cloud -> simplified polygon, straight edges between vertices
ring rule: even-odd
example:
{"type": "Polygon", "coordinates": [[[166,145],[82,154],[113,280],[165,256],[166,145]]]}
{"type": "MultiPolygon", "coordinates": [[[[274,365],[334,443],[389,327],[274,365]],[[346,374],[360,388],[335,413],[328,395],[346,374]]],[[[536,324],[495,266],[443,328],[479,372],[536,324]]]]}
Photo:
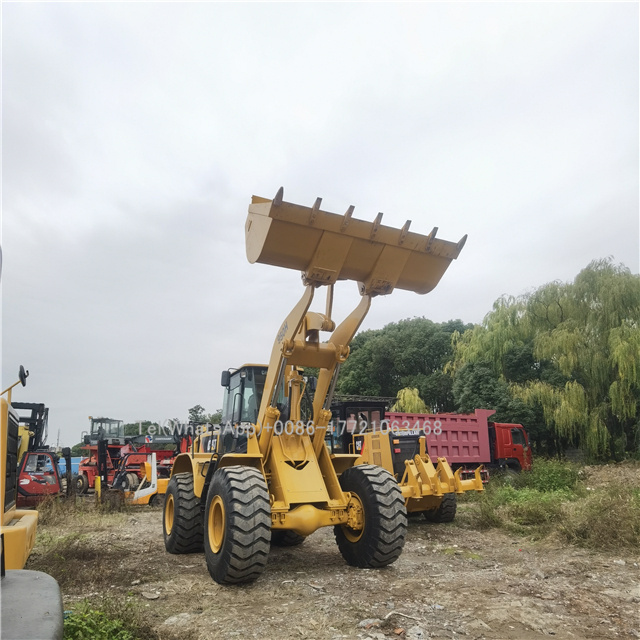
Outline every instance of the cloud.
{"type": "MultiPolygon", "coordinates": [[[[3,6],[3,375],[8,385],[22,361],[33,372],[21,399],[49,404],[52,435],[60,428],[62,443],[76,443],[89,415],[103,414],[128,420],[182,417],[197,402],[212,411],[221,405],[220,370],[268,358],[276,328],[302,293],[297,273],[246,263],[243,232],[250,195],[272,196],[284,184],[286,200],[310,205],[320,195],[325,209],[341,213],[354,204],[356,217],[371,220],[382,210],[385,224],[399,226],[411,218],[413,230],[425,233],[437,225],[440,237],[456,241],[467,232],[469,241],[436,290],[425,297],[403,292],[375,300],[363,329],[421,314],[438,321],[457,318],[478,323],[501,293],[520,294],[553,279],[570,280],[594,258],[612,255],[638,273],[638,6],[633,4],[342,4],[98,3],[50,4],[16,3],[3,6]]],[[[357,303],[355,285],[344,284],[336,298],[336,315],[344,315],[357,303]]]]}

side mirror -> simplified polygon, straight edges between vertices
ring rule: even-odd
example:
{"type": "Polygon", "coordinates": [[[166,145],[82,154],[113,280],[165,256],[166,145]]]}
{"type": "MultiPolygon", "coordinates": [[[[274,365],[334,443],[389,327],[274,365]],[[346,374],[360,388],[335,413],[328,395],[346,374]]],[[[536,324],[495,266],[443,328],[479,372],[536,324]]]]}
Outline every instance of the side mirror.
{"type": "Polygon", "coordinates": [[[21,365],[19,369],[19,380],[22,385],[22,386],[26,386],[26,379],[29,375],[29,371],[24,369],[25,368],[21,365]]]}
{"type": "Polygon", "coordinates": [[[229,370],[226,370],[222,372],[221,379],[221,385],[224,387],[228,388],[230,384],[230,379],[231,375],[229,370]]]}
{"type": "Polygon", "coordinates": [[[311,392],[315,392],[317,385],[318,379],[314,376],[309,376],[307,379],[307,390],[311,392]]]}
{"type": "Polygon", "coordinates": [[[65,457],[70,456],[71,452],[71,450],[69,447],[65,447],[64,449],[63,447],[61,452],[63,457],[65,457]]]}

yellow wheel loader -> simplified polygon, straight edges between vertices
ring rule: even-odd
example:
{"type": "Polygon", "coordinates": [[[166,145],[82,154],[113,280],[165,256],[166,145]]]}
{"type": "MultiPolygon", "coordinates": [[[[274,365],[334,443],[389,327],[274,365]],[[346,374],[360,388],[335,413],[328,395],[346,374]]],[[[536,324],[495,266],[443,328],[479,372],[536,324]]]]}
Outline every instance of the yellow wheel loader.
{"type": "MultiPolygon", "coordinates": [[[[463,469],[452,470],[445,457],[439,457],[433,462],[427,453],[425,431],[431,432],[431,424],[424,424],[417,428],[406,420],[404,425],[397,420],[389,420],[386,416],[388,400],[362,397],[342,398],[332,402],[332,431],[326,438],[332,452],[348,452],[358,454],[355,464],[373,464],[383,467],[393,474],[400,485],[407,513],[422,513],[428,521],[441,523],[453,521],[457,510],[457,496],[467,491],[483,492],[482,464],[474,470],[473,477],[465,479],[461,477],[463,469]]],[[[443,432],[437,420],[433,426],[435,433],[443,432]]]]}
{"type": "MultiPolygon", "coordinates": [[[[18,480],[17,457],[20,446],[20,417],[12,406],[12,389],[19,384],[25,386],[28,372],[20,365],[18,381],[0,393],[0,512],[2,516],[0,527],[0,575],[1,579],[0,616],[2,626],[1,637],[8,640],[26,638],[40,638],[44,640],[60,640],[63,635],[63,604],[59,586],[53,577],[43,573],[24,569],[35,542],[38,519],[38,511],[16,508],[18,480]]],[[[22,435],[28,440],[28,431],[22,435]]]]}
{"type": "Polygon", "coordinates": [[[165,547],[170,553],[191,553],[204,549],[209,572],[216,582],[228,585],[256,580],[266,565],[270,544],[297,544],[320,527],[333,526],[339,550],[349,565],[374,568],[389,565],[401,555],[407,524],[403,494],[393,475],[381,467],[368,464],[354,466],[359,456],[355,453],[331,454],[324,440],[331,418],[331,401],[340,367],[349,355],[349,345],[369,309],[373,296],[390,294],[395,288],[426,294],[436,286],[452,260],[458,257],[467,236],[455,243],[436,238],[437,227],[427,236],[409,232],[410,220],[400,229],[383,226],[381,212],[372,223],[353,218],[353,206],[342,215],[322,211],[319,197],[311,208],[286,202],[281,188],[273,200],[253,196],[245,227],[247,258],[251,261],[302,271],[304,293],[277,331],[268,366],[248,365],[223,373],[224,398],[223,425],[202,431],[194,441],[190,452],[176,457],[166,494],[163,521],[165,547]],[[354,310],[337,326],[332,318],[333,288],[338,280],[356,280],[361,298],[354,310]],[[326,287],[325,313],[309,311],[316,289],[326,287]],[[318,378],[306,380],[301,373],[305,366],[319,369],[318,378]],[[313,397],[305,416],[303,399],[312,391],[313,397]],[[320,332],[330,333],[321,341],[320,332]]]}

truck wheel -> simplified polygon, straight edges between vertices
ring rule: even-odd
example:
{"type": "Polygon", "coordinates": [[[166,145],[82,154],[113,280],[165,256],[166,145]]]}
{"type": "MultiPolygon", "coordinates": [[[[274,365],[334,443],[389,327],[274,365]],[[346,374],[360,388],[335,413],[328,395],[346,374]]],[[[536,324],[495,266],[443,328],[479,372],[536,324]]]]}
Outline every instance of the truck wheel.
{"type": "Polygon", "coordinates": [[[274,546],[286,547],[293,546],[297,546],[301,544],[305,541],[306,537],[291,530],[272,530],[271,535],[271,545],[274,546]]]}
{"type": "Polygon", "coordinates": [[[444,495],[440,504],[437,508],[424,512],[425,519],[431,522],[438,523],[452,522],[455,518],[457,507],[457,499],[455,493],[448,493],[444,495]]]}
{"type": "Polygon", "coordinates": [[[350,492],[352,497],[348,509],[356,520],[360,519],[363,525],[360,529],[351,527],[347,524],[334,527],[334,532],[339,549],[343,557],[349,565],[365,568],[377,568],[386,566],[394,562],[401,555],[407,529],[407,519],[405,506],[401,491],[394,477],[385,469],[372,465],[358,465],[345,470],[340,477],[340,484],[344,492],[350,492]]]}
{"type": "Polygon", "coordinates": [[[89,482],[87,476],[84,474],[80,474],[75,478],[76,486],[76,493],[79,495],[86,493],[89,487],[89,482]]]}
{"type": "Polygon", "coordinates": [[[256,469],[251,467],[231,466],[218,469],[213,476],[207,495],[205,515],[204,540],[206,563],[211,576],[218,584],[235,584],[253,581],[262,573],[267,561],[271,537],[271,517],[269,496],[264,476],[256,469]]]}
{"type": "Polygon", "coordinates": [[[194,494],[192,473],[179,473],[172,477],[167,487],[163,515],[163,527],[165,547],[169,553],[179,554],[192,553],[201,551],[203,543],[203,532],[202,517],[199,500],[194,494]]]}

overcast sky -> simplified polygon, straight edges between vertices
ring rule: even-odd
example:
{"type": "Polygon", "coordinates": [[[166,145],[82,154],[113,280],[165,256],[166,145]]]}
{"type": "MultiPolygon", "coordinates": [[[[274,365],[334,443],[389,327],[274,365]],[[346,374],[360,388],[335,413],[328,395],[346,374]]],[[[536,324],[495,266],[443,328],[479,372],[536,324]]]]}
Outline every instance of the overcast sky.
{"type": "MultiPolygon", "coordinates": [[[[246,262],[243,227],[251,194],[272,198],[282,184],[287,201],[310,206],[321,195],[325,210],[341,213],[354,204],[354,217],[371,220],[382,210],[386,225],[399,226],[411,218],[413,231],[427,233],[436,225],[441,238],[457,242],[466,232],[470,239],[435,291],[425,296],[400,291],[375,300],[363,328],[377,328],[410,316],[480,322],[501,294],[520,295],[552,280],[570,281],[593,259],[610,256],[639,273],[638,157],[638,3],[317,4],[3,3],[2,8],[2,339],[3,388],[15,380],[20,363],[32,372],[26,388],[14,392],[14,399],[50,406],[50,444],[73,445],[88,426],[87,415],[102,415],[125,420],[186,418],[188,408],[199,403],[212,412],[221,406],[220,371],[247,362],[266,361],[278,326],[302,293],[299,273],[246,262]]],[[[359,302],[355,283],[343,283],[338,294],[338,316],[359,302]]]]}

